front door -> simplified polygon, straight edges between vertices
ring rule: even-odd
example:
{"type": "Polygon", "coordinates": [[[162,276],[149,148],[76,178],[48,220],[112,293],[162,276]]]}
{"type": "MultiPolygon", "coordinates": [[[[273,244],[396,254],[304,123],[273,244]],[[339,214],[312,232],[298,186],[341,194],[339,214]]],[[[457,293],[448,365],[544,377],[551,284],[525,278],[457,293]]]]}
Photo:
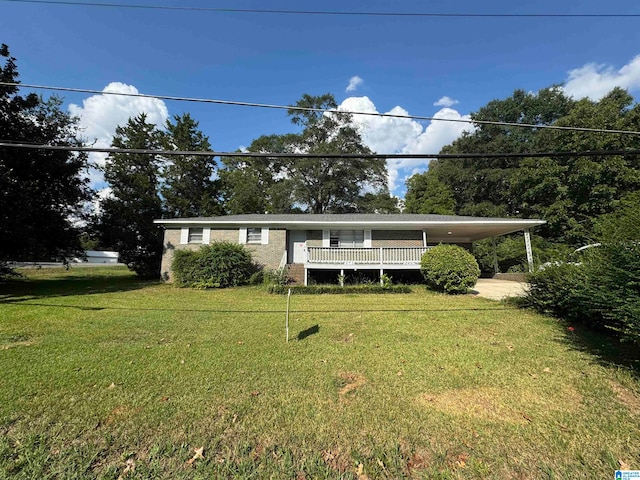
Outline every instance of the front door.
{"type": "Polygon", "coordinates": [[[301,264],[305,262],[306,256],[306,231],[297,231],[293,230],[295,231],[290,231],[290,240],[289,251],[294,253],[290,256],[291,262],[289,263],[301,264]]]}

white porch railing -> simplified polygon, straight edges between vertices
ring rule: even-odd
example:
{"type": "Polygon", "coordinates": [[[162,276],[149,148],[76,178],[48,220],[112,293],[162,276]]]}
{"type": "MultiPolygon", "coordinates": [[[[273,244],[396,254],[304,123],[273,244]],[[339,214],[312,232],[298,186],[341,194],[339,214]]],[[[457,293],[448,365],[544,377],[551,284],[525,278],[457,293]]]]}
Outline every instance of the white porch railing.
{"type": "Polygon", "coordinates": [[[288,254],[287,250],[285,250],[282,257],[278,268],[279,270],[283,270],[286,266],[287,264],[287,260],[288,254]]]}
{"type": "Polygon", "coordinates": [[[429,247],[389,247],[367,248],[341,248],[319,247],[306,247],[306,264],[312,264],[361,265],[396,265],[419,264],[422,256],[429,247]]]}

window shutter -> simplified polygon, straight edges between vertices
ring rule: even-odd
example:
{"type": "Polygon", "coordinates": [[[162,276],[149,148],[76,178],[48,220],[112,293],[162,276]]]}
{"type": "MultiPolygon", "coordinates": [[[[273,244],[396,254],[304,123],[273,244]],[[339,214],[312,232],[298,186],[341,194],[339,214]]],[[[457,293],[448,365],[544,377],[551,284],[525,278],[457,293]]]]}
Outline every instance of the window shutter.
{"type": "Polygon", "coordinates": [[[263,227],[261,231],[261,244],[266,245],[269,243],[269,229],[268,227],[266,228],[263,227]]]}
{"type": "Polygon", "coordinates": [[[242,244],[246,244],[247,238],[247,229],[245,228],[239,228],[239,243],[242,244]]]}
{"type": "Polygon", "coordinates": [[[205,244],[210,244],[210,237],[211,229],[209,228],[203,228],[203,238],[202,243],[205,244]]]}
{"type": "Polygon", "coordinates": [[[322,233],[322,246],[325,247],[330,247],[330,230],[323,230],[322,233]]]}
{"type": "Polygon", "coordinates": [[[187,227],[183,227],[182,229],[181,227],[180,244],[187,244],[188,242],[189,232],[189,228],[187,227]]]}
{"type": "Polygon", "coordinates": [[[371,248],[372,246],[372,231],[370,230],[364,230],[364,236],[363,247],[366,248],[371,248]]]}

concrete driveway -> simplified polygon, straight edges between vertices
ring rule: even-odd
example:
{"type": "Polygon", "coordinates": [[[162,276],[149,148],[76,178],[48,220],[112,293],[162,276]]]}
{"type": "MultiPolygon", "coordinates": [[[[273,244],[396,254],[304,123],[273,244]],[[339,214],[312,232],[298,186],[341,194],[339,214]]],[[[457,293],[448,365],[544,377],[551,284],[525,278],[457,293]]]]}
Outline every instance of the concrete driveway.
{"type": "Polygon", "coordinates": [[[479,279],[471,292],[471,294],[481,297],[496,300],[501,300],[507,297],[514,296],[523,296],[526,292],[527,284],[519,282],[496,279],[479,279]]]}

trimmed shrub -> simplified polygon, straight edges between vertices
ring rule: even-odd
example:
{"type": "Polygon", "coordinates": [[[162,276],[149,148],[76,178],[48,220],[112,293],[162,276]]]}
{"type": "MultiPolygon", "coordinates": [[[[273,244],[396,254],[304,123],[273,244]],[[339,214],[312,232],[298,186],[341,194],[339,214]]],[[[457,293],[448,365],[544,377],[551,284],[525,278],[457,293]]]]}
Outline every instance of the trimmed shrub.
{"type": "Polygon", "coordinates": [[[198,252],[187,250],[179,249],[174,252],[174,256],[171,267],[175,285],[182,287],[191,286],[196,280],[197,276],[199,259],[198,252]]]}
{"type": "Polygon", "coordinates": [[[456,294],[467,293],[469,289],[475,285],[480,274],[479,266],[473,255],[463,248],[456,245],[441,244],[426,251],[423,255],[421,261],[421,271],[429,288],[449,294],[456,294]]]}
{"type": "Polygon", "coordinates": [[[252,275],[256,272],[257,267],[253,264],[250,252],[241,245],[229,242],[216,242],[210,245],[202,246],[198,251],[180,250],[175,251],[172,267],[176,285],[183,287],[206,288],[222,288],[247,284],[252,275]]]}

